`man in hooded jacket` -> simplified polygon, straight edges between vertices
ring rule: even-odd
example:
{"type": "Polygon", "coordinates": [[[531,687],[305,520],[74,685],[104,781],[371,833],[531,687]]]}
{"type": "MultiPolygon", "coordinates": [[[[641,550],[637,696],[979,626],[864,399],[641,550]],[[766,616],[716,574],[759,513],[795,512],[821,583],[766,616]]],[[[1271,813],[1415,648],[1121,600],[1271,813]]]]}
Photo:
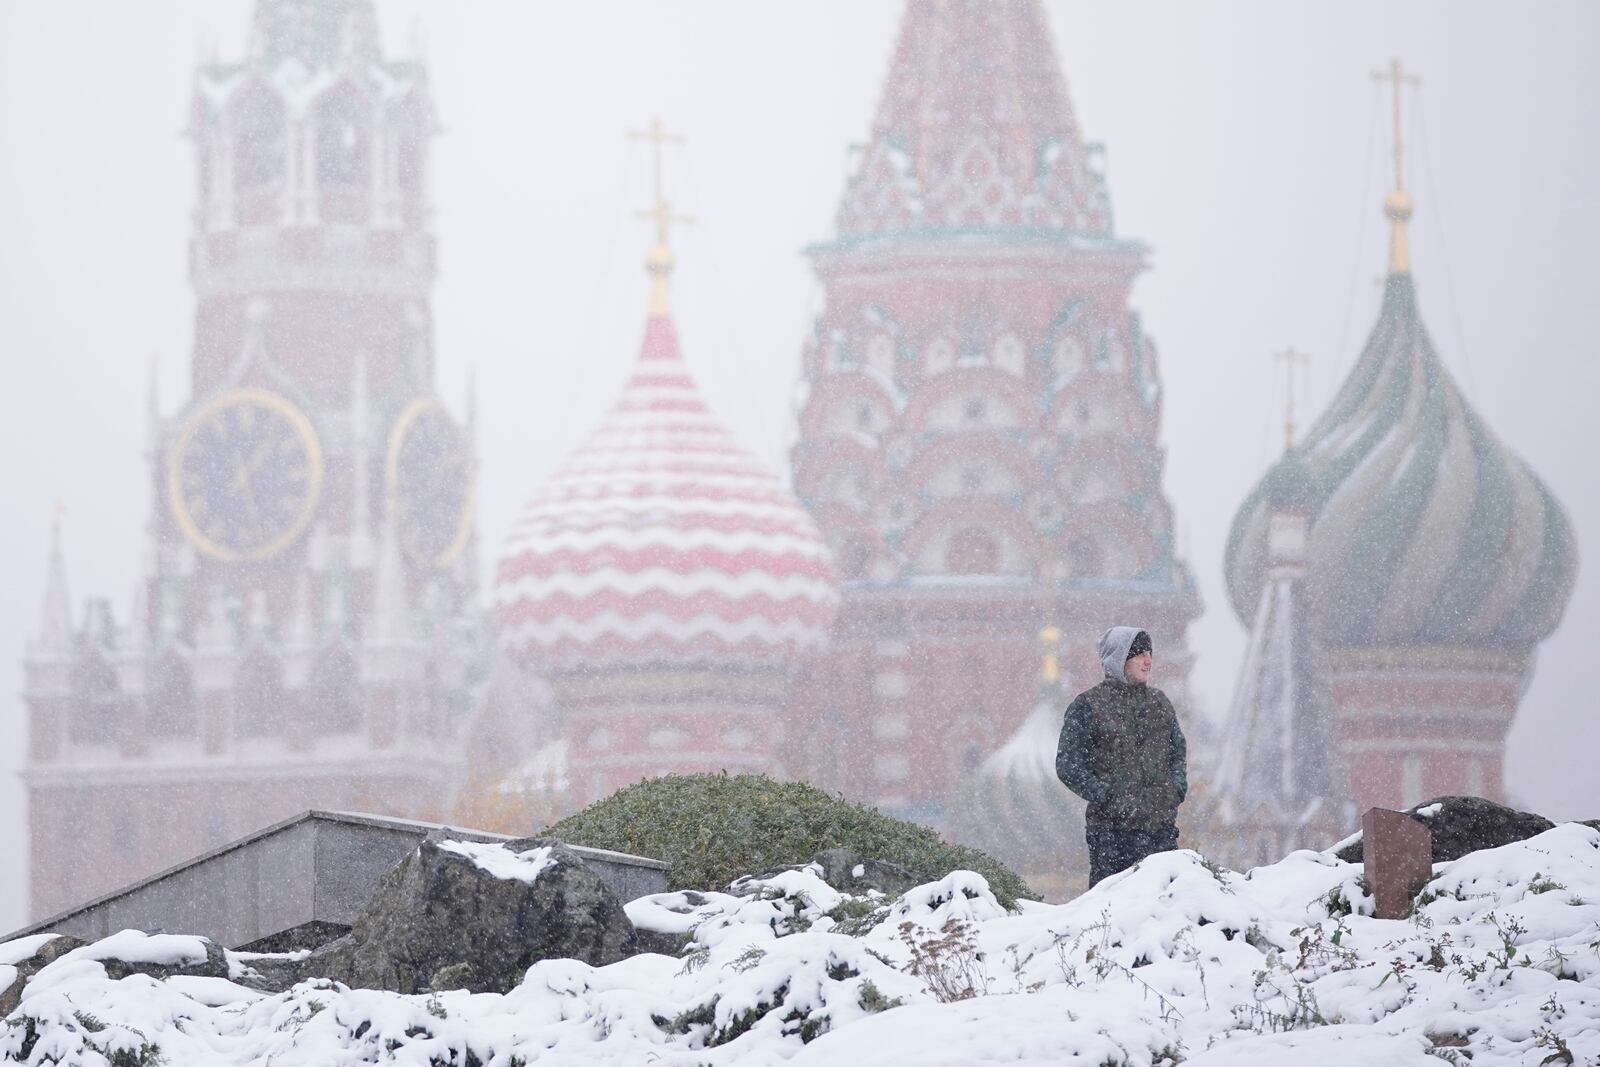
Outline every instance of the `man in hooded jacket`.
{"type": "Polygon", "coordinates": [[[1097,685],[1078,695],[1066,710],[1057,753],[1057,775],[1068,788],[1088,802],[1085,829],[1090,861],[1090,886],[1150,855],[1177,847],[1176,811],[1187,793],[1186,744],[1171,702],[1160,690],[1148,684],[1154,651],[1148,632],[1134,627],[1114,626],[1101,635],[1097,647],[1105,678],[1097,685]]]}

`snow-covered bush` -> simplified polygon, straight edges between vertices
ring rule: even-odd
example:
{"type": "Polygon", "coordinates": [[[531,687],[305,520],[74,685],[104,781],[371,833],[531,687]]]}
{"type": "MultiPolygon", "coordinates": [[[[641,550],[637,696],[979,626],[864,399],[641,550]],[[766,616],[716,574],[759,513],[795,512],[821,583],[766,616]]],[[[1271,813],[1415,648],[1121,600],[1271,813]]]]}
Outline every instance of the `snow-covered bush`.
{"type": "Polygon", "coordinates": [[[1004,907],[1037,896],[1018,875],[982,851],[946,842],[929,829],[850,802],[804,783],[783,782],[759,775],[730,776],[724,773],[658,777],[630,786],[546,828],[540,834],[578,845],[610,849],[662,859],[670,864],[669,888],[677,890],[722,890],[741,875],[806,862],[823,849],[842,848],[907,867],[920,880],[937,881],[956,869],[980,872],[1004,907]]]}

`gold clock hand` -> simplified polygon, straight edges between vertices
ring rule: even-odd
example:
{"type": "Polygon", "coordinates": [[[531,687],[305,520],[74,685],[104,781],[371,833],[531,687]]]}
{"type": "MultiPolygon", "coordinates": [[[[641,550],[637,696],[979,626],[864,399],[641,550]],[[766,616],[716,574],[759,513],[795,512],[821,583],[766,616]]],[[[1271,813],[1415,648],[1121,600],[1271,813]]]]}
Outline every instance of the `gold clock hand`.
{"type": "Polygon", "coordinates": [[[253,473],[258,466],[266,459],[269,449],[269,443],[264,443],[257,446],[250,456],[243,465],[248,472],[253,473]]]}
{"type": "Polygon", "coordinates": [[[259,519],[259,511],[251,483],[250,469],[244,461],[237,463],[237,470],[234,480],[235,487],[242,494],[252,525],[257,524],[259,519]]]}

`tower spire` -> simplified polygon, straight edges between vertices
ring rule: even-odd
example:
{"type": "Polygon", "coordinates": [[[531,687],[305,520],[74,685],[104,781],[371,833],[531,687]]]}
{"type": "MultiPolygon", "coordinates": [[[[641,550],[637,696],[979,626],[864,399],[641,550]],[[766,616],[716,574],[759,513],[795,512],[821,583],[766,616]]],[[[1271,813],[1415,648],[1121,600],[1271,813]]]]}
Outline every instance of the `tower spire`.
{"type": "Polygon", "coordinates": [[[651,144],[654,205],[649,209],[638,212],[639,217],[653,220],[656,225],[656,240],[646,256],[646,269],[652,279],[649,313],[653,316],[665,316],[670,313],[669,281],[675,262],[670,247],[670,225],[675,222],[688,223],[694,221],[690,216],[674,214],[664,192],[662,149],[665,143],[686,144],[686,136],[668,133],[659,117],[654,117],[645,131],[629,131],[629,139],[648,140],[651,144]]]}
{"type": "Polygon", "coordinates": [[[1404,188],[1401,92],[1404,85],[1421,86],[1420,77],[1404,72],[1401,61],[1397,57],[1392,60],[1388,70],[1372,72],[1374,81],[1393,83],[1393,144],[1394,188],[1384,201],[1385,214],[1391,221],[1391,235],[1389,269],[1390,274],[1410,274],[1410,267],[1407,225],[1413,213],[1413,201],[1404,188]]]}
{"type": "Polygon", "coordinates": [[[1066,82],[1056,56],[1044,7],[1040,0],[920,0],[907,4],[868,144],[857,161],[836,218],[840,238],[895,234],[918,241],[934,230],[996,235],[1027,233],[1029,239],[1070,234],[1112,241],[1114,232],[1099,150],[1085,143],[1071,106],[1066,82]]]}
{"type": "Polygon", "coordinates": [[[65,511],[64,505],[57,503],[52,524],[50,557],[38,641],[38,650],[48,652],[62,652],[70,646],[72,633],[71,610],[61,538],[62,517],[65,511]]]}

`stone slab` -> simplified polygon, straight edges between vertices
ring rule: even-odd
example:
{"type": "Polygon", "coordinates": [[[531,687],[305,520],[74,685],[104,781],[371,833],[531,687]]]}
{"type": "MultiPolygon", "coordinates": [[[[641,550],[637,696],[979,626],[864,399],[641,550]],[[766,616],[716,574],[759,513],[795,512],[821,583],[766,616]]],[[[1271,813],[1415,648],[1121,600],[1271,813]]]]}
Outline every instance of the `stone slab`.
{"type": "Polygon", "coordinates": [[[1410,912],[1412,901],[1432,876],[1432,832],[1424,823],[1404,812],[1372,807],[1362,816],[1363,858],[1366,877],[1375,901],[1375,917],[1387,919],[1403,918],[1410,912]]]}
{"type": "MultiPolygon", "coordinates": [[[[373,893],[380,878],[411,852],[438,824],[357,813],[310,810],[155,875],[9,934],[0,941],[51,930],[92,941],[127,928],[156,932],[200,934],[230,948],[278,951],[320,945],[346,930],[373,893]]],[[[570,846],[624,902],[666,890],[667,863],[605,850],[570,846]]],[[[520,839],[482,831],[452,828],[461,837],[478,841],[513,843],[520,839]]]]}

